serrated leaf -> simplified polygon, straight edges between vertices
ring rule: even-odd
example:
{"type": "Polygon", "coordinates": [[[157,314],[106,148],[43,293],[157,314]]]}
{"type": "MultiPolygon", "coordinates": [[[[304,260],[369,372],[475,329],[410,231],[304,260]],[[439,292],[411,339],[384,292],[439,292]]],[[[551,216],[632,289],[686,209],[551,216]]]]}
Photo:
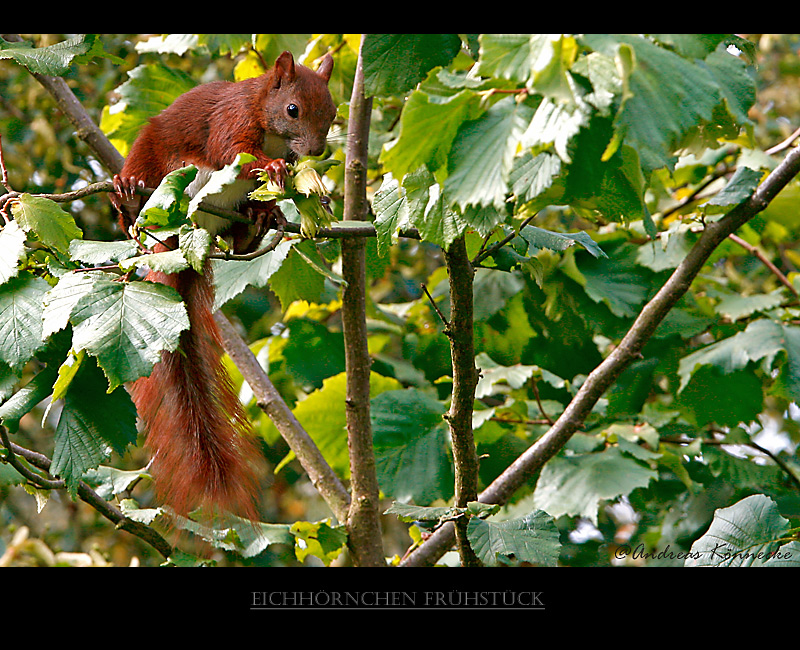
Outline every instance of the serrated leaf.
{"type": "Polygon", "coordinates": [[[554,458],[545,465],[538,480],[534,494],[534,504],[554,517],[565,515],[586,517],[596,524],[599,505],[601,501],[627,495],[636,488],[645,487],[658,476],[657,472],[626,456],[617,447],[611,447],[602,452],[558,457],[554,458]]]}
{"type": "Polygon", "coordinates": [[[48,290],[43,298],[42,325],[42,337],[46,338],[66,327],[73,310],[81,298],[92,292],[97,278],[97,273],[66,273],[53,288],[48,290]]]}
{"type": "Polygon", "coordinates": [[[463,122],[476,118],[483,110],[480,106],[480,97],[473,90],[464,90],[454,95],[446,97],[439,97],[424,92],[427,85],[423,84],[420,89],[414,91],[404,104],[400,122],[400,130],[398,139],[385,147],[380,156],[380,162],[397,180],[424,165],[435,172],[446,163],[449,150],[459,128],[463,122]]]}
{"type": "MultiPolygon", "coordinates": [[[[737,103],[737,116],[741,117],[741,108],[750,101],[744,97],[746,88],[740,68],[732,69],[717,63],[712,74],[707,64],[687,59],[640,36],[587,34],[580,39],[596,52],[626,60],[628,64],[617,66],[623,71],[623,100],[615,117],[615,128],[627,144],[638,151],[645,177],[654,170],[663,167],[672,168],[676,159],[674,152],[691,141],[697,135],[713,143],[714,138],[724,136],[735,137],[739,126],[719,119],[725,96],[720,88],[733,84],[740,86],[736,94],[743,99],[737,103]],[[703,132],[707,126],[710,133],[703,132]]],[[[752,79],[748,85],[752,92],[753,86],[752,79]]]]}
{"type": "Polygon", "coordinates": [[[534,111],[526,104],[516,102],[512,96],[500,100],[476,120],[462,124],[453,142],[448,161],[448,176],[443,186],[449,200],[457,204],[463,209],[468,205],[491,206],[499,210],[504,206],[514,156],[523,132],[531,121],[534,111]]]}
{"type": "Polygon", "coordinates": [[[442,403],[415,389],[385,391],[371,400],[371,415],[378,481],[382,491],[387,495],[404,502],[411,501],[424,506],[438,499],[449,499],[453,492],[453,478],[452,459],[448,444],[448,429],[442,417],[446,409],[442,403]]]}
{"type": "Polygon", "coordinates": [[[561,233],[547,230],[533,226],[528,225],[520,230],[519,234],[529,245],[528,256],[535,255],[539,250],[544,248],[559,252],[563,251],[575,244],[579,244],[595,257],[608,257],[599,245],[587,233],[582,231],[573,233],[561,233]]]}
{"type": "Polygon", "coordinates": [[[699,366],[709,365],[724,373],[730,373],[745,368],[748,363],[761,361],[765,370],[769,373],[779,352],[786,352],[786,359],[777,378],[778,389],[792,399],[800,399],[800,328],[782,324],[768,319],[760,319],[750,323],[745,330],[708,346],[681,359],[678,370],[681,381],[679,390],[683,390],[699,366]]]}
{"type": "Polygon", "coordinates": [[[90,290],[79,297],[71,310],[70,321],[73,326],[73,345],[76,350],[84,349],[97,358],[109,381],[109,392],[124,383],[149,374],[154,364],[160,361],[162,350],[174,351],[178,345],[180,333],[190,326],[186,311],[179,295],[174,289],[158,283],[146,282],[117,282],[104,274],[94,279],[90,290]]]}
{"type": "Polygon", "coordinates": [[[405,176],[402,183],[409,225],[416,228],[423,240],[428,241],[446,249],[457,238],[465,232],[467,225],[458,213],[449,208],[451,200],[444,196],[441,186],[436,182],[433,176],[426,167],[421,167],[414,172],[405,176]]]}
{"type": "Polygon", "coordinates": [[[203,273],[204,263],[210,251],[212,242],[211,234],[205,228],[182,228],[179,238],[179,248],[185,259],[193,269],[199,273],[203,273]]]}
{"type": "Polygon", "coordinates": [[[699,207],[705,215],[724,214],[737,205],[747,200],[755,191],[762,177],[761,172],[755,171],[740,165],[730,180],[720,192],[699,207]]]}
{"type": "Polygon", "coordinates": [[[69,249],[70,259],[92,265],[97,265],[109,262],[117,262],[128,258],[139,252],[135,241],[129,239],[108,242],[98,241],[87,241],[80,239],[75,239],[70,242],[69,249]]]}
{"type": "Polygon", "coordinates": [[[133,257],[122,261],[118,264],[123,271],[127,271],[139,267],[144,267],[149,269],[167,274],[175,274],[189,268],[189,264],[185,257],[182,250],[178,249],[133,257]]]}
{"type": "Polygon", "coordinates": [[[112,107],[104,112],[101,127],[124,156],[127,154],[128,148],[148,119],[169,106],[177,97],[193,88],[197,84],[184,71],[158,63],[137,66],[128,73],[129,80],[114,89],[120,100],[112,107]]]}
{"type": "Polygon", "coordinates": [[[366,34],[361,45],[361,52],[364,63],[364,74],[365,94],[370,95],[388,95],[404,93],[410,90],[427,75],[428,71],[438,66],[447,66],[461,49],[461,38],[456,34],[366,34]]]}
{"type": "Polygon", "coordinates": [[[77,375],[70,384],[64,397],[64,403],[54,437],[54,449],[50,473],[64,479],[71,495],[76,496],[78,482],[87,470],[97,467],[108,455],[110,448],[122,454],[128,445],[136,442],[136,409],[127,392],[121,388],[108,393],[106,381],[96,364],[82,364],[77,375]]]}
{"type": "Polygon", "coordinates": [[[265,286],[280,268],[290,251],[298,242],[294,240],[287,240],[280,243],[271,251],[253,260],[246,261],[236,260],[212,260],[212,266],[216,289],[214,309],[217,309],[244,290],[248,285],[260,288],[265,286]]]}
{"type": "Polygon", "coordinates": [[[467,536],[474,552],[486,564],[492,566],[498,564],[498,556],[543,566],[556,566],[560,550],[559,532],[552,517],[543,511],[539,510],[522,517],[499,522],[472,517],[467,525],[467,536]]]}
{"type": "Polygon", "coordinates": [[[480,378],[476,387],[475,398],[479,399],[495,393],[495,384],[503,383],[513,389],[520,388],[532,377],[541,372],[538,366],[517,364],[510,366],[503,366],[495,362],[488,354],[481,352],[476,357],[476,365],[480,372],[480,378]]]}
{"type": "Polygon", "coordinates": [[[187,223],[187,199],[184,193],[186,189],[196,177],[198,172],[197,167],[189,166],[172,171],[165,176],[143,206],[137,219],[137,224],[141,229],[150,226],[171,227],[187,223]]]}
{"type": "Polygon", "coordinates": [[[46,344],[42,337],[42,301],[50,286],[44,280],[26,274],[15,277],[0,286],[0,361],[16,368],[26,363],[46,344]]]}
{"type": "Polygon", "coordinates": [[[82,238],[82,232],[77,226],[72,215],[65,211],[54,201],[24,193],[11,202],[12,213],[22,230],[29,234],[34,233],[42,243],[51,248],[56,252],[67,256],[71,240],[82,238]]]}
{"type": "Polygon", "coordinates": [[[62,76],[68,71],[71,64],[76,57],[82,57],[91,51],[95,43],[95,34],[84,34],[71,39],[48,46],[36,48],[29,41],[9,42],[0,37],[0,59],[11,59],[24,66],[33,73],[54,76],[62,76]]]}
{"type": "Polygon", "coordinates": [[[323,265],[313,240],[305,240],[289,248],[285,258],[281,263],[280,267],[272,272],[269,278],[269,285],[278,297],[282,306],[285,310],[294,300],[306,300],[310,302],[319,302],[324,289],[325,277],[305,260],[310,257],[317,260],[317,265],[323,265]],[[296,249],[303,249],[305,255],[301,255],[296,249]]]}
{"type": "Polygon", "coordinates": [[[800,556],[797,552],[800,547],[796,541],[786,543],[790,525],[789,521],[780,515],[776,503],[770,498],[762,494],[757,494],[745,498],[730,507],[718,509],[707,532],[693,544],[684,566],[800,566],[800,556]]]}

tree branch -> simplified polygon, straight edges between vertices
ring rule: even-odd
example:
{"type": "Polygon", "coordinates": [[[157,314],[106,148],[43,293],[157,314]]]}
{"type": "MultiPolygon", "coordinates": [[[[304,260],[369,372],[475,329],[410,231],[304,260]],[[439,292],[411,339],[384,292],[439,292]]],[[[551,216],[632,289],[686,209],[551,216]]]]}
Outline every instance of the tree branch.
{"type": "MultiPolygon", "coordinates": [[[[449,340],[453,373],[453,390],[450,409],[445,418],[449,424],[455,467],[455,506],[465,508],[469,502],[477,500],[478,480],[478,462],[472,430],[472,418],[478,374],[475,364],[473,321],[473,285],[474,271],[468,257],[464,238],[460,237],[444,252],[450,287],[451,311],[449,322],[445,330],[449,340]]],[[[472,549],[467,538],[468,518],[463,517],[456,521],[455,528],[457,545],[463,566],[478,566],[482,564],[472,549]]]]}
{"type": "Polygon", "coordinates": [[[258,405],[272,421],[297,458],[314,486],[340,522],[346,522],[350,498],[347,490],[324,458],[314,442],[293,414],[246,343],[221,311],[217,311],[214,316],[221,335],[223,346],[234,364],[252,389],[258,405]]]}
{"type": "MultiPolygon", "coordinates": [[[[631,362],[635,360],[662,320],[686,292],[712,252],[730,235],[764,209],[774,198],[800,171],[800,147],[792,150],[762,183],[748,200],[737,206],[721,219],[707,224],[699,239],[655,296],[648,302],[620,343],[609,356],[594,369],[565,410],[548,432],[532,445],[483,491],[478,500],[485,503],[505,504],[516,490],[534,476],[549,459],[555,456],[582,424],[598,400],[631,362]]],[[[453,542],[453,525],[445,525],[403,561],[402,566],[420,566],[434,563],[453,542]]]]}
{"type": "MultiPolygon", "coordinates": [[[[372,363],[367,344],[365,238],[358,237],[342,240],[342,273],[346,283],[342,291],[342,324],[344,337],[346,376],[346,420],[351,479],[351,503],[347,523],[349,548],[355,566],[385,566],[380,523],[380,499],[376,471],[370,415],[370,379],[372,363]]],[[[369,208],[366,196],[367,164],[367,149],[372,103],[372,99],[364,96],[362,56],[359,50],[350,104],[346,152],[344,198],[344,220],[364,220],[369,208]]]]}
{"type": "MultiPolygon", "coordinates": [[[[172,548],[168,542],[152,528],[146,525],[128,518],[116,507],[101,497],[84,482],[80,481],[78,485],[78,495],[80,499],[92,507],[109,520],[118,528],[126,531],[138,537],[149,544],[164,557],[168,558],[172,552],[172,548]]],[[[2,460],[10,464],[28,480],[38,487],[46,489],[65,489],[65,484],[63,480],[58,480],[37,475],[20,462],[17,456],[24,458],[30,464],[45,472],[49,472],[51,461],[45,456],[10,442],[6,428],[0,425],[0,439],[7,452],[6,457],[2,460]]]]}

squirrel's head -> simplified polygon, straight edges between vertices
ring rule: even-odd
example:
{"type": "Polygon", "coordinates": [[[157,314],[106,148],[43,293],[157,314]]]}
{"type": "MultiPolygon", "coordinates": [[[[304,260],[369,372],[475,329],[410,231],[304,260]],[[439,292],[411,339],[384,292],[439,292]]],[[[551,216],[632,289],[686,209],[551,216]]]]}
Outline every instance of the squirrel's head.
{"type": "MultiPolygon", "coordinates": [[[[305,155],[317,156],[324,153],[328,132],[336,115],[336,107],[331,96],[328,86],[333,66],[333,59],[330,53],[326,54],[316,71],[297,63],[289,51],[284,51],[277,59],[273,68],[263,76],[264,83],[260,100],[262,123],[269,138],[282,140],[285,149],[283,157],[291,161],[305,155]]],[[[273,148],[276,142],[269,143],[273,148]]]]}

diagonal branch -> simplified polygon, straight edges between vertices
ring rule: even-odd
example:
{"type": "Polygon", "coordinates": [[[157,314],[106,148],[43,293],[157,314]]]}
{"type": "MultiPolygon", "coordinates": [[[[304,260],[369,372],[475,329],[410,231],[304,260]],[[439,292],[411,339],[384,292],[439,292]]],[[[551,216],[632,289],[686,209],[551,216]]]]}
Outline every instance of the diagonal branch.
{"type": "MultiPolygon", "coordinates": [[[[792,150],[776,169],[772,171],[748,200],[737,206],[721,219],[707,224],[700,238],[658,292],[646,305],[620,343],[610,355],[594,369],[565,410],[548,432],[529,448],[480,494],[479,500],[484,503],[505,504],[517,490],[535,475],[548,460],[557,454],[583,423],[599,399],[631,362],[635,360],[662,320],[686,292],[708,258],[721,242],[765,208],[786,185],[800,172],[800,147],[792,150]]],[[[402,566],[418,566],[432,564],[452,545],[454,536],[452,523],[440,529],[402,562],[402,566]]]]}

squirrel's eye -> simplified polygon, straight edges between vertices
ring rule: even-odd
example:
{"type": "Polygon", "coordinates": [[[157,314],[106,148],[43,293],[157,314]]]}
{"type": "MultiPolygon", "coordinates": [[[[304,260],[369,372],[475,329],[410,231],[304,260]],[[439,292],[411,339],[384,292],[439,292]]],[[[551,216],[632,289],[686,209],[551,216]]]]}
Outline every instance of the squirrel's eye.
{"type": "Polygon", "coordinates": [[[299,114],[299,108],[294,104],[289,104],[286,108],[288,115],[293,118],[297,118],[299,114]]]}

